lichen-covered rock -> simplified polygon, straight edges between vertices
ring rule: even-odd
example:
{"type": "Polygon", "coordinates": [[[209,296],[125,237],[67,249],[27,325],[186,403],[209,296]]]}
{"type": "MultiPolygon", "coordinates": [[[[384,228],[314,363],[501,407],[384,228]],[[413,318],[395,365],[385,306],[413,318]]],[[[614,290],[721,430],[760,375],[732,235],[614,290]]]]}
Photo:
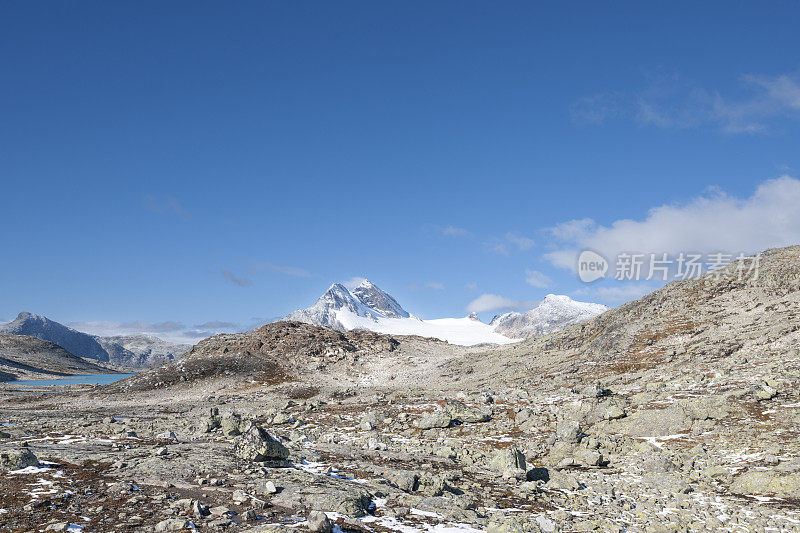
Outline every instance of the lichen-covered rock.
{"type": "Polygon", "coordinates": [[[490,463],[490,467],[501,474],[509,470],[526,470],[526,457],[517,447],[513,446],[508,448],[497,451],[491,458],[490,463]]]}
{"type": "Polygon", "coordinates": [[[236,413],[232,413],[227,416],[223,417],[220,424],[222,433],[228,436],[235,436],[243,434],[247,432],[253,424],[250,420],[246,420],[236,413]]]}
{"type": "Polygon", "coordinates": [[[425,414],[419,419],[416,422],[417,427],[424,430],[436,428],[448,428],[452,423],[452,417],[447,413],[443,411],[437,411],[425,414]]]}
{"type": "Polygon", "coordinates": [[[234,452],[237,457],[247,461],[259,462],[275,460],[285,460],[289,455],[289,450],[260,427],[253,425],[245,433],[238,438],[234,448],[234,452]]]}
{"type": "Polygon", "coordinates": [[[583,433],[580,424],[574,420],[562,420],[558,422],[556,432],[556,441],[562,443],[566,443],[570,444],[577,443],[581,440],[583,433]]]}
{"type": "Polygon", "coordinates": [[[500,517],[490,520],[486,530],[487,533],[541,533],[542,530],[536,520],[520,517],[500,517]]]}
{"type": "Polygon", "coordinates": [[[770,470],[750,470],[736,478],[730,487],[730,491],[737,494],[760,494],[794,498],[800,497],[800,473],[783,474],[770,470]]]}
{"type": "Polygon", "coordinates": [[[20,448],[18,449],[8,449],[0,450],[0,472],[4,472],[8,471],[21,469],[30,466],[38,467],[40,464],[38,460],[31,450],[24,448],[20,448]]]}
{"type": "Polygon", "coordinates": [[[453,400],[444,403],[443,411],[448,414],[453,421],[457,421],[465,424],[486,422],[491,419],[491,414],[481,410],[468,406],[462,402],[453,400]]]}
{"type": "Polygon", "coordinates": [[[156,524],[155,529],[156,532],[161,532],[180,531],[185,529],[189,527],[190,523],[186,519],[171,518],[162,521],[156,524]]]}
{"type": "Polygon", "coordinates": [[[332,529],[332,525],[326,514],[320,511],[312,511],[308,516],[308,530],[314,533],[331,533],[332,529]]]}

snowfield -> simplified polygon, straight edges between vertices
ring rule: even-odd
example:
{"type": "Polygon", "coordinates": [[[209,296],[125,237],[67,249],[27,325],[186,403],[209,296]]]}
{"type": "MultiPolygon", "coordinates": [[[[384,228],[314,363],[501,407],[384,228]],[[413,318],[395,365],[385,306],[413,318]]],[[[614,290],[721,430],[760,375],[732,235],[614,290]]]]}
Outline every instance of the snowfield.
{"type": "Polygon", "coordinates": [[[469,346],[483,343],[506,344],[522,340],[509,338],[494,331],[492,326],[466,317],[462,318],[448,318],[425,320],[412,316],[408,318],[379,318],[375,320],[357,315],[348,310],[344,309],[336,312],[337,321],[347,330],[361,329],[396,335],[414,335],[436,338],[454,344],[469,346]]]}
{"type": "Polygon", "coordinates": [[[293,312],[283,319],[328,327],[341,331],[364,330],[396,335],[413,335],[435,338],[454,344],[468,346],[486,343],[497,344],[506,344],[558,330],[570,325],[589,319],[607,310],[606,306],[575,301],[564,295],[549,295],[535,308],[525,313],[508,313],[497,317],[489,324],[482,323],[477,316],[423,320],[409,313],[391,296],[369,281],[365,280],[351,291],[339,283],[333,284],[311,307],[293,312]]]}

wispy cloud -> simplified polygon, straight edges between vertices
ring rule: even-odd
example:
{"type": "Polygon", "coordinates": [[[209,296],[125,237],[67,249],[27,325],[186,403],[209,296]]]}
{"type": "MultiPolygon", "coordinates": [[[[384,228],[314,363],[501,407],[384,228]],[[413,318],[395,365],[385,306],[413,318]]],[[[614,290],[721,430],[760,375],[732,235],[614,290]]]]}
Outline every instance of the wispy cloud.
{"type": "Polygon", "coordinates": [[[169,197],[154,197],[156,196],[145,194],[142,198],[144,206],[149,210],[156,213],[171,213],[179,217],[184,220],[188,220],[190,217],[189,213],[175,200],[169,197]]]}
{"type": "Polygon", "coordinates": [[[683,204],[670,204],[651,208],[643,220],[620,219],[607,226],[598,225],[590,219],[568,221],[552,229],[552,234],[564,241],[558,249],[544,256],[556,266],[573,269],[581,249],[593,249],[612,261],[620,252],[676,255],[682,252],[711,253],[715,252],[740,253],[755,253],[767,248],[785,246],[800,243],[800,181],[787,175],[762,182],[750,198],[740,198],[731,196],[718,189],[714,189],[683,204]]]}
{"type": "Polygon", "coordinates": [[[412,283],[406,287],[412,291],[418,291],[424,289],[436,290],[437,291],[445,290],[444,284],[434,281],[429,281],[423,284],[412,283]]]}
{"type": "Polygon", "coordinates": [[[221,330],[228,329],[232,330],[238,328],[237,324],[231,322],[221,321],[210,321],[200,324],[194,326],[195,329],[212,330],[221,330]]]}
{"type": "Polygon", "coordinates": [[[229,332],[240,330],[239,326],[233,322],[221,321],[211,321],[188,328],[183,322],[177,321],[150,322],[146,321],[129,321],[125,322],[107,321],[78,321],[66,323],[67,325],[79,331],[100,336],[117,336],[143,334],[154,336],[170,342],[189,344],[194,344],[197,339],[204,338],[225,331],[229,332]]]}
{"type": "Polygon", "coordinates": [[[151,322],[143,321],[116,322],[110,321],[77,321],[75,322],[69,322],[67,325],[80,331],[89,332],[93,334],[103,335],[112,334],[117,335],[139,333],[165,333],[178,331],[186,327],[182,322],[176,321],[151,322]]]}
{"type": "Polygon", "coordinates": [[[572,292],[573,296],[578,296],[583,297],[611,306],[617,305],[638,299],[658,289],[658,285],[643,283],[628,283],[608,286],[589,287],[572,292]]]}
{"type": "Polygon", "coordinates": [[[526,275],[525,279],[527,284],[539,288],[547,288],[552,282],[552,280],[542,272],[534,270],[526,269],[526,275]]]}
{"type": "Polygon", "coordinates": [[[501,237],[493,237],[484,243],[484,249],[500,255],[508,256],[513,251],[525,251],[529,250],[535,246],[535,240],[518,234],[514,232],[509,232],[501,237]]]}
{"type": "Polygon", "coordinates": [[[184,337],[192,340],[192,344],[196,340],[207,338],[213,336],[219,332],[207,330],[187,330],[182,332],[184,337]]]}
{"type": "Polygon", "coordinates": [[[229,281],[234,284],[241,287],[245,287],[252,286],[253,282],[251,279],[243,277],[238,277],[228,270],[224,269],[220,271],[222,276],[229,281]]]}
{"type": "Polygon", "coordinates": [[[347,280],[342,283],[345,287],[351,290],[356,288],[359,285],[365,281],[367,281],[367,278],[358,276],[353,276],[347,280]]]}
{"type": "Polygon", "coordinates": [[[533,300],[517,300],[496,294],[484,293],[470,302],[466,307],[467,312],[474,312],[478,313],[490,311],[524,311],[530,309],[535,306],[538,302],[533,300]]]}
{"type": "Polygon", "coordinates": [[[471,232],[464,228],[459,227],[451,225],[445,226],[436,226],[435,228],[438,233],[444,236],[451,237],[467,237],[471,236],[471,232]]]}
{"type": "Polygon", "coordinates": [[[751,133],[762,133],[776,130],[784,121],[800,119],[800,78],[796,75],[783,74],[775,76],[759,75],[741,75],[739,86],[725,93],[718,90],[708,89],[686,80],[676,74],[659,72],[648,77],[644,85],[637,91],[627,93],[619,92],[596,94],[578,99],[571,107],[570,112],[576,122],[598,125],[611,120],[631,120],[647,126],[671,129],[684,129],[710,127],[729,134],[751,133]]]}

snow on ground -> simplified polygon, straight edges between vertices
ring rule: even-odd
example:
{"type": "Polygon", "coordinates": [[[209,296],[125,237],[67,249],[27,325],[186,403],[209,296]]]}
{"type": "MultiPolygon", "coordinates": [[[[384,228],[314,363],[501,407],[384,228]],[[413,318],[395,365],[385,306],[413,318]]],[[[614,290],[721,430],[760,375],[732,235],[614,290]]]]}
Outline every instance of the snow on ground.
{"type": "Polygon", "coordinates": [[[396,335],[416,335],[437,338],[455,344],[469,346],[484,343],[506,344],[519,341],[516,339],[511,339],[494,331],[492,326],[469,318],[450,318],[423,320],[415,317],[403,318],[386,318],[382,317],[375,320],[366,317],[362,317],[346,309],[341,309],[336,312],[336,318],[347,330],[360,329],[396,335]]]}

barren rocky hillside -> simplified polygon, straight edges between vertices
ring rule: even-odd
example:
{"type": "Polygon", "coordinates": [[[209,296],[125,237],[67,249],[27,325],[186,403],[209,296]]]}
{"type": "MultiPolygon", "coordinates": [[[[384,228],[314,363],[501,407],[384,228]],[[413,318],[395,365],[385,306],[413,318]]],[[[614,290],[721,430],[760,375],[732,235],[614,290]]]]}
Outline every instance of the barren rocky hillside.
{"type": "Polygon", "coordinates": [[[0,528],[21,530],[81,523],[88,531],[172,531],[190,528],[212,531],[333,531],[443,531],[506,533],[594,531],[668,532],[681,531],[800,531],[800,334],[800,247],[764,252],[757,277],[736,275],[736,263],[717,276],[670,284],[651,295],[554,334],[509,346],[467,349],[416,337],[392,337],[366,332],[343,333],[299,323],[274,323],[249,334],[221,335],[200,342],[185,359],[111,386],[60,395],[1,392],[4,461],[7,473],[0,491],[0,528]]]}
{"type": "Polygon", "coordinates": [[[103,373],[109,370],[88,362],[71,354],[56,344],[25,335],[0,335],[0,372],[6,377],[0,377],[0,381],[9,381],[15,379],[45,379],[59,375],[70,375],[86,373],[103,373]]]}

